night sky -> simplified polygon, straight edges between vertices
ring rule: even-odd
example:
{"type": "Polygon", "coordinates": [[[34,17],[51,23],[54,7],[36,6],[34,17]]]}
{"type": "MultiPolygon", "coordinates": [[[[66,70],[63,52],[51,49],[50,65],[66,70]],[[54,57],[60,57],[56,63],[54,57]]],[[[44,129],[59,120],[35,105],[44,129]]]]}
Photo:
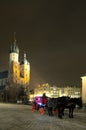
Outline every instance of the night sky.
{"type": "Polygon", "coordinates": [[[33,87],[37,84],[45,83],[49,83],[50,85],[63,86],[81,86],[81,79],[80,77],[84,75],[86,72],[86,1],[72,0],[18,0],[0,0],[0,71],[6,70],[8,69],[9,59],[9,50],[10,46],[13,41],[14,37],[14,32],[16,32],[16,38],[20,51],[20,60],[22,57],[24,52],[26,52],[27,56],[28,61],[29,60],[31,67],[31,77],[30,86],[33,87]]]}

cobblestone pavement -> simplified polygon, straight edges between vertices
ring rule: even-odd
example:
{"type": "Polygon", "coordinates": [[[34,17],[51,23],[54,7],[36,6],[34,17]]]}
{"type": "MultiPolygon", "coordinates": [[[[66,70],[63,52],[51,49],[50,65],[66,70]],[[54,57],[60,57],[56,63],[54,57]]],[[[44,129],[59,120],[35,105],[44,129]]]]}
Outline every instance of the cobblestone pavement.
{"type": "Polygon", "coordinates": [[[39,111],[32,112],[31,110],[31,106],[27,105],[8,104],[5,104],[1,103],[0,106],[0,130],[86,130],[86,113],[82,112],[79,113],[79,112],[74,113],[74,118],[70,119],[69,117],[68,119],[68,114],[66,113],[64,118],[62,119],[60,119],[56,116],[49,117],[47,114],[43,115],[40,115],[39,111]]]}

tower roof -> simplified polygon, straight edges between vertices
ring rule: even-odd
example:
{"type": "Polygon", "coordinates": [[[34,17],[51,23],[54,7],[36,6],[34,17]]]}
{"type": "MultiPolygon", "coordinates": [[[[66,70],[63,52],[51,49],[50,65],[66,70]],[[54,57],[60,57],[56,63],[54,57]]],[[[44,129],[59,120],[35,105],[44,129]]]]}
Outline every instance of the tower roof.
{"type": "Polygon", "coordinates": [[[21,62],[21,64],[27,64],[27,62],[26,53],[24,51],[24,55],[23,58],[21,62]]]}
{"type": "Polygon", "coordinates": [[[16,43],[16,42],[15,38],[14,40],[10,47],[10,53],[14,52],[15,53],[19,53],[19,49],[16,43]]]}

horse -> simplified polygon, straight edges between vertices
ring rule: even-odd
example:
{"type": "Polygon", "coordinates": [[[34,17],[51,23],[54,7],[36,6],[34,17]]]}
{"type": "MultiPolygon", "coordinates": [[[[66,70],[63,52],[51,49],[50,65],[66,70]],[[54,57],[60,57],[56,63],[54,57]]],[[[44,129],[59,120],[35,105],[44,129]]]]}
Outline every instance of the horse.
{"type": "Polygon", "coordinates": [[[68,108],[69,110],[69,118],[73,118],[73,114],[74,110],[76,107],[77,104],[79,108],[82,108],[82,102],[81,98],[70,98],[68,103],[65,108],[68,108]]]}
{"type": "Polygon", "coordinates": [[[82,102],[81,98],[71,98],[67,96],[61,96],[63,97],[59,97],[55,99],[54,100],[54,105],[57,110],[58,108],[58,117],[61,118],[62,118],[63,114],[64,116],[64,111],[65,109],[69,109],[69,118],[73,118],[73,113],[76,106],[76,104],[80,107],[78,108],[82,107],[82,102]]]}

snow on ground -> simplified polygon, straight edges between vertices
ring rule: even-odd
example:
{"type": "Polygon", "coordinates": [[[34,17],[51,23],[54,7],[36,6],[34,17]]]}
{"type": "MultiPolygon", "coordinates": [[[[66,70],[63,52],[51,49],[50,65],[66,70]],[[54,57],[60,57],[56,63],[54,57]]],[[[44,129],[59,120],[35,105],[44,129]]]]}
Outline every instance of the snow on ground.
{"type": "Polygon", "coordinates": [[[68,110],[65,110],[65,117],[64,115],[63,119],[59,119],[58,116],[53,116],[51,117],[47,115],[47,113],[43,115],[40,114],[39,111],[32,112],[31,110],[31,106],[27,105],[11,104],[5,104],[1,103],[0,106],[0,130],[86,130],[86,110],[78,110],[80,111],[75,110],[74,113],[74,118],[69,118],[68,115],[68,110]]]}

